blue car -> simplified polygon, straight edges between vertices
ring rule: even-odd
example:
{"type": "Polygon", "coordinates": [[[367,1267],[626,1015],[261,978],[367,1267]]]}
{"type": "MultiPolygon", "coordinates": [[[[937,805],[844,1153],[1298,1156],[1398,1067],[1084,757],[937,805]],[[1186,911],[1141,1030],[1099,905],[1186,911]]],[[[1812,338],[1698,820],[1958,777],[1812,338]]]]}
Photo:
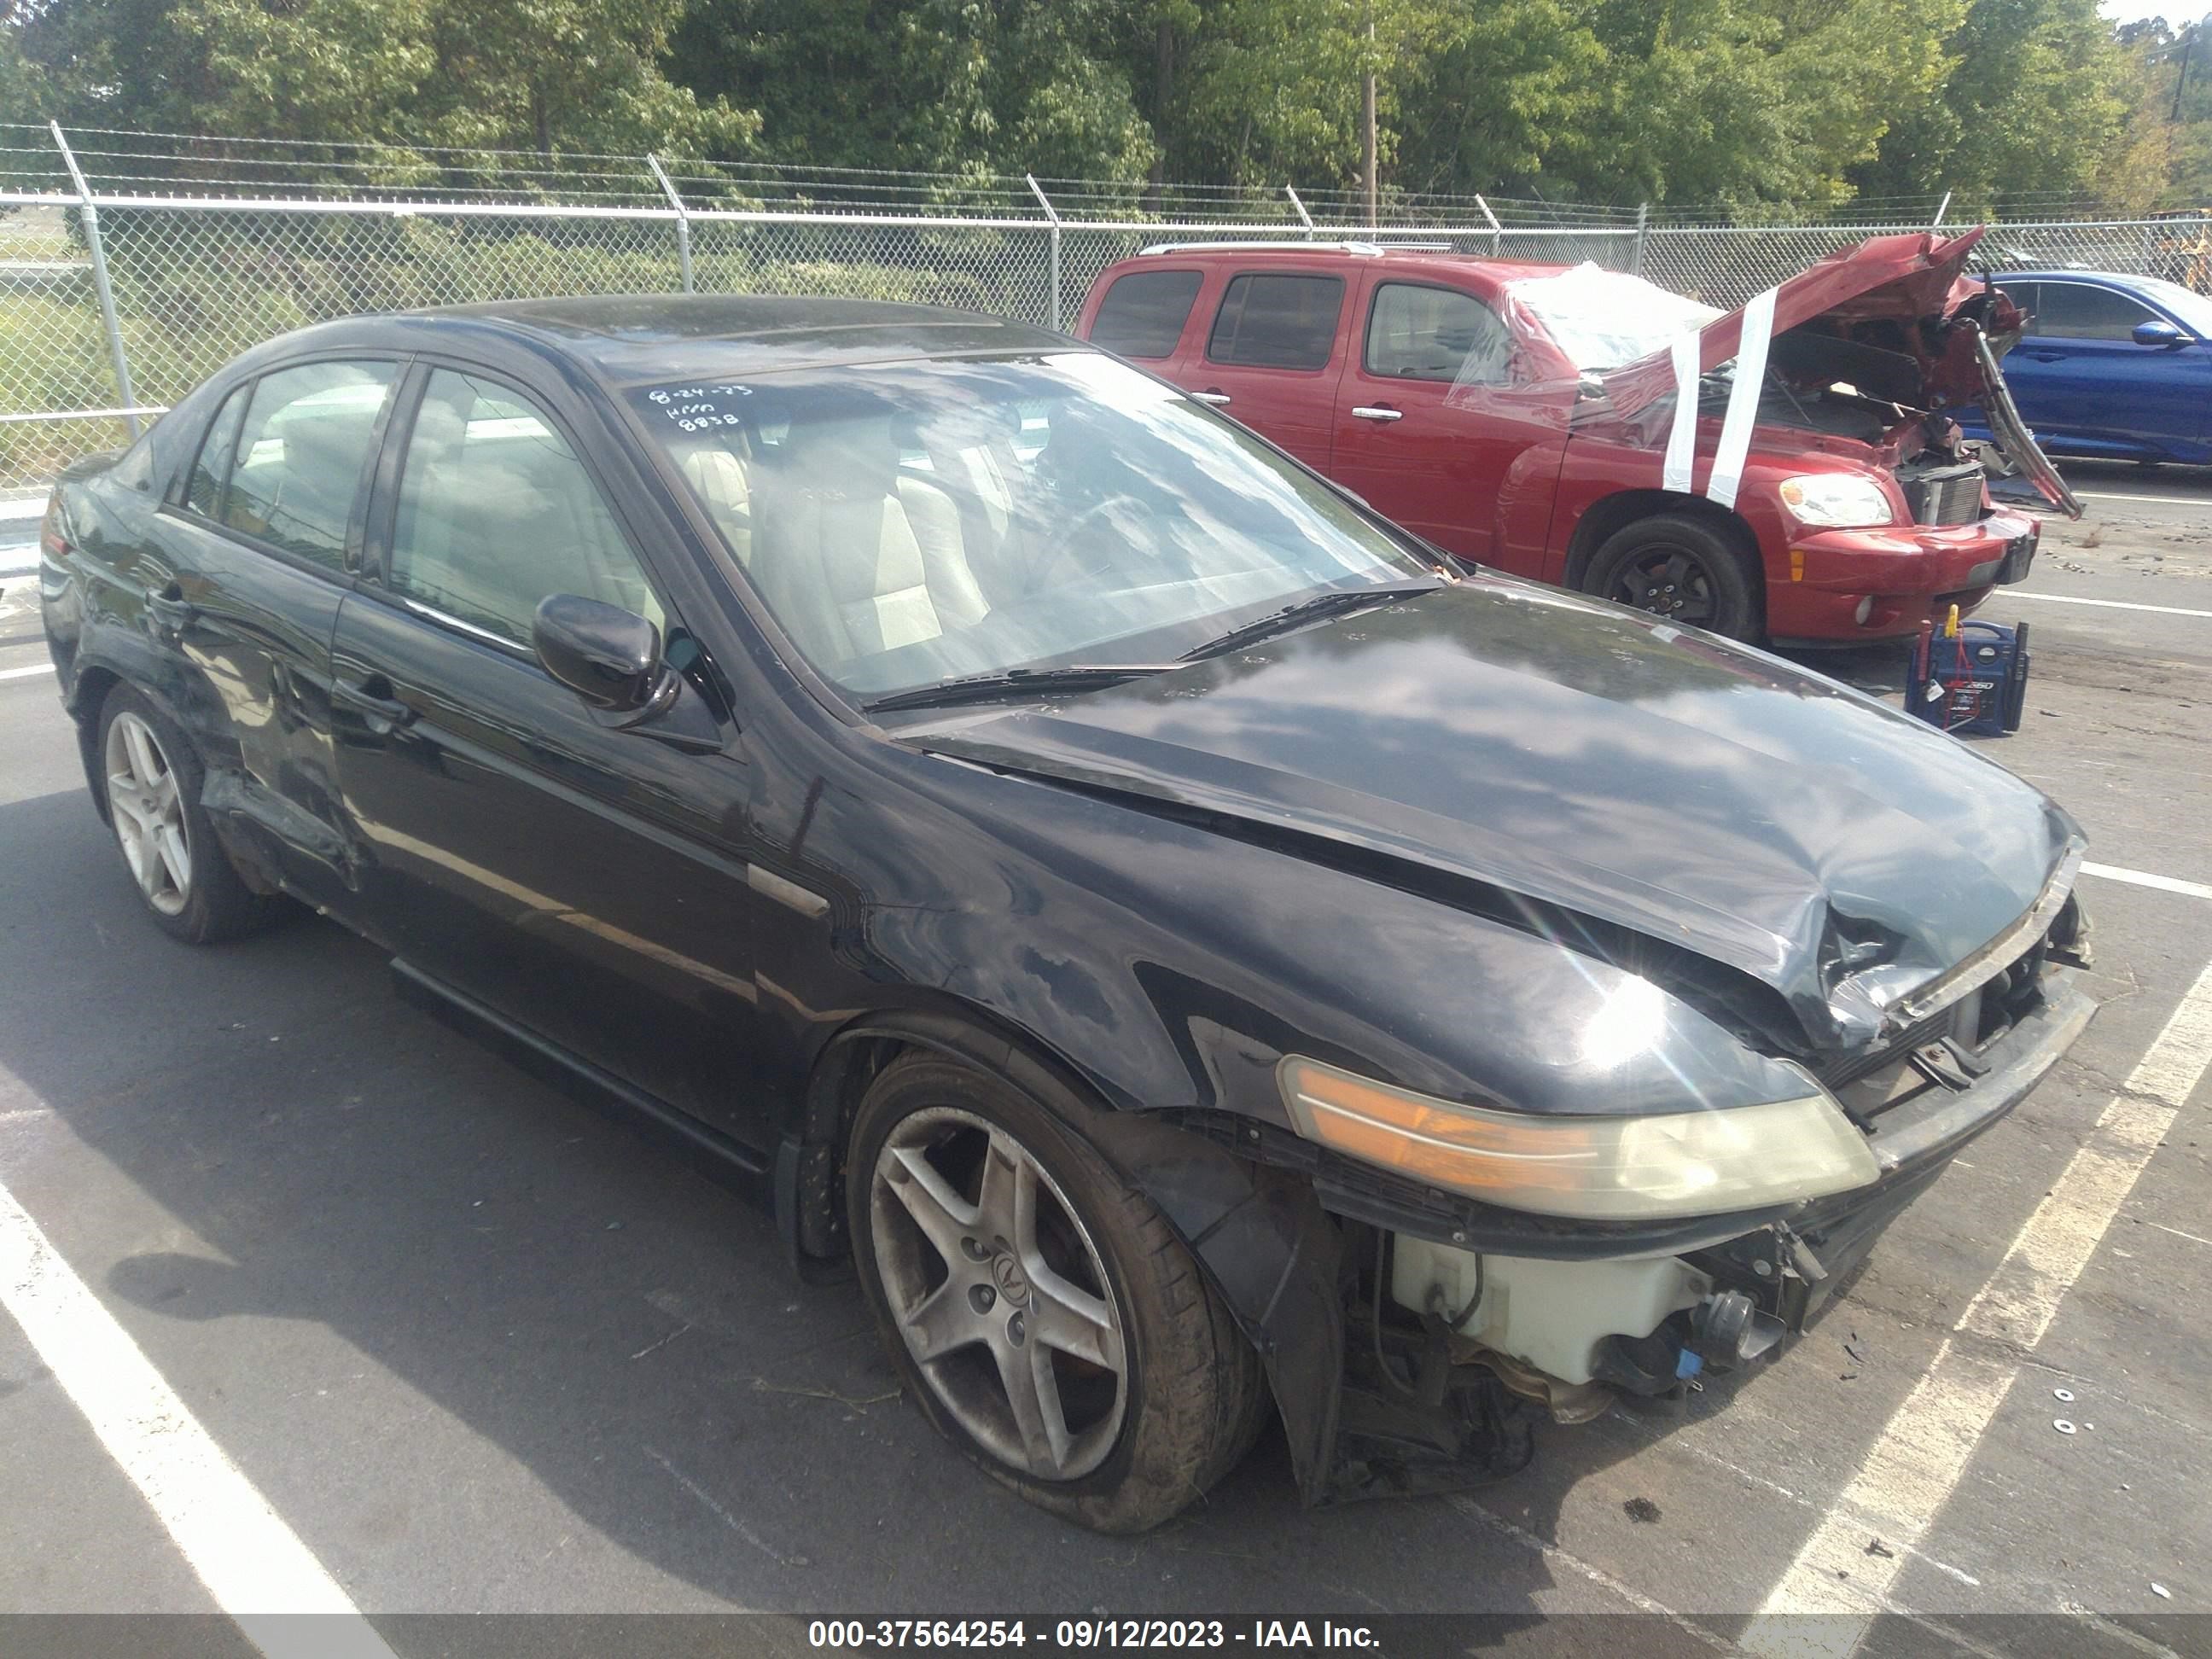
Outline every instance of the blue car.
{"type": "MultiPolygon", "coordinates": [[[[2053,455],[2212,465],[2212,301],[2169,281],[2139,276],[2068,270],[2031,270],[1998,275],[1994,280],[2028,318],[2023,334],[2003,362],[2003,376],[2022,416],[2043,450],[2053,455]]],[[[1961,411],[1961,423],[1969,436],[1989,436],[1978,411],[1961,411]]]]}

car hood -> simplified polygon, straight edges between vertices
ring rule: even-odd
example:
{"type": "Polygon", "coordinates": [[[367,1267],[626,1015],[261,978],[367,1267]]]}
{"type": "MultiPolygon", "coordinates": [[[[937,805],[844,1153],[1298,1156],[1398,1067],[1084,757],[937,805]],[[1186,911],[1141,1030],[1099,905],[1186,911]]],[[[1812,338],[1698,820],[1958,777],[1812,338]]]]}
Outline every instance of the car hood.
{"type": "MultiPolygon", "coordinates": [[[[2051,506],[2077,520],[2082,510],[2016,416],[1996,362],[2016,335],[2017,316],[2008,301],[1996,302],[1984,283],[1965,279],[1966,262],[1986,234],[1978,227],[1952,237],[1929,231],[1872,238],[1816,261],[1777,286],[1771,332],[1777,338],[1798,329],[1850,337],[1860,325],[1881,322],[1898,323],[1919,374],[1919,389],[1928,403],[1944,407],[1983,406],[2001,416],[1994,428],[2007,455],[2051,506]],[[1993,330],[2000,336],[1993,350],[1986,337],[1993,330]]],[[[1600,382],[1613,414],[1632,420],[1675,389],[1671,348],[1660,349],[1605,374],[1600,382]]],[[[1718,315],[1699,331],[1698,372],[1708,373],[1738,356],[1747,305],[1718,315]]]]}
{"type": "Polygon", "coordinates": [[[2079,831],[2042,793],[1939,732],[1819,677],[1717,637],[1510,579],[1486,576],[1119,687],[1010,708],[945,710],[896,734],[912,746],[1203,821],[1225,834],[1342,867],[1542,932],[1589,918],[1746,974],[1780,994],[1811,1048],[1854,1048],[1874,1038],[1898,1006],[2022,921],[2078,856],[2079,831]]]}

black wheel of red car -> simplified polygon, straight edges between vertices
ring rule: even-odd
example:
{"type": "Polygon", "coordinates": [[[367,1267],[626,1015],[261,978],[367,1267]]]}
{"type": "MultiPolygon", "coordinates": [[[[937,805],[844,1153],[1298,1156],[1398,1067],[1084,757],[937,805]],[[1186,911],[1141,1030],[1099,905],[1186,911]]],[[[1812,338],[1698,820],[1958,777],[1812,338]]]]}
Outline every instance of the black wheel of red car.
{"type": "Polygon", "coordinates": [[[1259,1359],[1192,1257],[1151,1201],[1127,1184],[1067,1120],[1004,1079],[938,1054],[915,1053],[890,1066],[872,1084],[857,1113],[848,1158],[846,1192],[859,1277],[889,1352],[933,1425],[994,1477],[1039,1507],[1102,1532],[1143,1532],[1171,1518],[1231,1469],[1255,1435],[1263,1384],[1259,1359]]]}
{"type": "Polygon", "coordinates": [[[1722,529],[1688,514],[1662,514],[1639,520],[1615,532],[1601,544],[1584,574],[1585,591],[1674,622],[1689,624],[1739,639],[1756,639],[1760,630],[1756,582],[1745,553],[1722,529]]]}
{"type": "Polygon", "coordinates": [[[252,933],[272,919],[283,901],[248,890],[222,848],[201,799],[204,774],[202,761],[184,732],[150,699],[132,687],[118,684],[100,706],[97,746],[102,791],[115,841],[151,920],[172,936],[194,945],[214,943],[252,933]]]}

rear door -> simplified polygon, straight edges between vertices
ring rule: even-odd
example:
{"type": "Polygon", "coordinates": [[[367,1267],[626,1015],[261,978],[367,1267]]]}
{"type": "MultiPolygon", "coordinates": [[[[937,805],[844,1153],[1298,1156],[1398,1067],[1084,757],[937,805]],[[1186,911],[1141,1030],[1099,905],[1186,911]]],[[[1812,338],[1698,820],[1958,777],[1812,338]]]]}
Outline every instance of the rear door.
{"type": "Polygon", "coordinates": [[[1331,475],[1384,514],[1454,553],[1535,574],[1541,558],[1565,439],[1565,397],[1555,388],[1540,394],[1516,381],[1513,337],[1491,294],[1376,271],[1364,281],[1347,363],[1336,391],[1337,421],[1331,475]]]}
{"type": "MultiPolygon", "coordinates": [[[[2148,347],[2135,343],[2131,332],[2141,322],[2169,320],[2146,303],[2116,289],[2088,281],[2044,278],[2034,283],[2034,302],[2022,338],[2004,360],[2004,376],[2024,419],[2041,440],[2081,452],[2130,456],[2178,453],[2201,456],[2208,434],[2205,400],[2212,394],[2212,355],[2201,346],[2148,347]]],[[[2024,305],[2015,284],[2002,284],[2024,305]]]]}
{"type": "Polygon", "coordinates": [[[1330,469],[1334,432],[1334,393],[1342,368],[1349,283],[1340,272],[1273,267],[1233,270],[1219,289],[1194,354],[1186,354],[1174,379],[1201,400],[1213,404],[1319,471],[1330,469]]]}
{"type": "Polygon", "coordinates": [[[456,365],[424,365],[410,394],[413,407],[380,471],[368,582],[342,608],[333,653],[340,778],[346,807],[369,842],[379,936],[407,963],[514,1025],[573,1052],[617,1080],[759,1146],[768,1139],[750,1076],[757,1030],[747,865],[726,849],[743,832],[747,771],[726,731],[720,747],[676,746],[647,731],[616,730],[541,668],[528,641],[538,602],[568,592],[640,612],[659,625],[675,663],[696,647],[641,556],[636,524],[617,511],[599,470],[545,402],[488,374],[456,365]]]}
{"type": "Polygon", "coordinates": [[[330,700],[330,644],[338,610],[360,562],[366,479],[401,370],[398,361],[348,357],[275,368],[234,390],[217,410],[192,461],[157,520],[161,549],[142,571],[148,624],[198,670],[192,689],[212,706],[179,710],[191,725],[211,736],[206,803],[211,814],[303,899],[350,915],[354,904],[353,858],[336,796],[330,700]]]}

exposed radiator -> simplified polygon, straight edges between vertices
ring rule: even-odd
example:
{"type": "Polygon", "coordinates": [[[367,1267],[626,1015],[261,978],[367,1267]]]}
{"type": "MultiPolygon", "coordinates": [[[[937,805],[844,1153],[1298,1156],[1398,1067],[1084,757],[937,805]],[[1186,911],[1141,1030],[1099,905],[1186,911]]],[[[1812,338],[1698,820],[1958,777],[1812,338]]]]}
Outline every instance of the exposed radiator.
{"type": "Polygon", "coordinates": [[[1972,462],[1932,470],[1900,480],[1916,522],[1924,525],[1952,525],[1974,522],[1981,516],[1985,471],[1978,462],[1972,462]]]}

